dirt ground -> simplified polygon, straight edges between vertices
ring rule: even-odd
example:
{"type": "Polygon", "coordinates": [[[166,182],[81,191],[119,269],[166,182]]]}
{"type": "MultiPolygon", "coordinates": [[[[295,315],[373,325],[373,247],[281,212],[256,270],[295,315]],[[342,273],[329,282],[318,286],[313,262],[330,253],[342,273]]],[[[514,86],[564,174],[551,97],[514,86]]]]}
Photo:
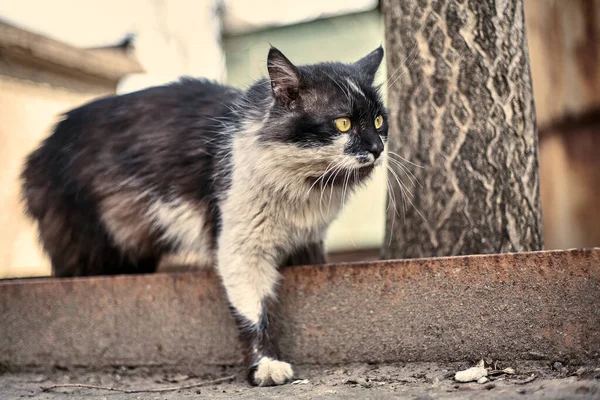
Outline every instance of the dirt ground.
{"type": "Polygon", "coordinates": [[[35,369],[15,371],[4,370],[0,377],[0,399],[7,400],[29,398],[39,400],[83,399],[114,400],[167,400],[200,398],[215,399],[381,399],[385,398],[404,399],[514,399],[518,398],[547,399],[600,399],[600,365],[568,366],[559,363],[538,362],[494,363],[490,359],[488,364],[494,371],[510,367],[516,370],[514,374],[500,374],[491,377],[487,383],[458,383],[453,380],[455,372],[473,366],[467,363],[441,364],[428,363],[370,364],[356,364],[340,366],[296,366],[297,383],[278,387],[254,388],[245,383],[242,369],[228,367],[216,368],[212,371],[194,375],[184,368],[176,368],[119,367],[96,370],[81,368],[43,370],[35,369]],[[167,392],[151,392],[147,390],[194,385],[199,382],[233,376],[227,382],[167,392]],[[136,393],[125,393],[94,388],[57,387],[47,392],[43,389],[57,384],[83,384],[129,390],[141,390],[136,393]]]}

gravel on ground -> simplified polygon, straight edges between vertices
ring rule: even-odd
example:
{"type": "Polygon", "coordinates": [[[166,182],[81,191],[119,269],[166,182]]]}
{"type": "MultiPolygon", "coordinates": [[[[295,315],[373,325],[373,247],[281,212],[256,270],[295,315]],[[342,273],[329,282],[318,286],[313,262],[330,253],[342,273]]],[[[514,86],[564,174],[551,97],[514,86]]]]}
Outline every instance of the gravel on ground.
{"type": "Polygon", "coordinates": [[[21,399],[52,400],[81,399],[104,400],[168,400],[201,398],[212,399],[384,399],[507,399],[600,399],[600,362],[595,365],[567,365],[557,361],[552,363],[535,361],[499,362],[487,360],[485,364],[489,371],[485,383],[459,383],[454,378],[456,372],[475,366],[478,362],[468,363],[408,363],[386,364],[356,364],[337,366],[297,366],[295,383],[277,387],[255,388],[248,385],[244,379],[243,371],[238,367],[215,367],[210,370],[203,369],[203,373],[194,373],[194,368],[172,367],[118,367],[93,370],[81,367],[75,368],[31,369],[11,370],[5,367],[0,375],[0,399],[6,400],[21,399]],[[95,388],[69,387],[58,387],[47,391],[43,389],[62,384],[79,384],[128,390],[141,390],[136,393],[126,393],[95,388]],[[203,382],[233,376],[225,382],[163,392],[152,392],[148,390],[190,386],[203,382]]]}

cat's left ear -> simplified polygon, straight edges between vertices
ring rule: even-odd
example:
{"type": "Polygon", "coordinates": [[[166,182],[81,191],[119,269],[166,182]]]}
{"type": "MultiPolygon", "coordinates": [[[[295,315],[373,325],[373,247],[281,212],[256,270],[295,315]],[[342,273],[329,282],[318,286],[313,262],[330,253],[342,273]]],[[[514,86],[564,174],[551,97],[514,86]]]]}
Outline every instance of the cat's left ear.
{"type": "Polygon", "coordinates": [[[300,83],[300,72],[284,55],[281,51],[274,47],[271,47],[268,54],[267,66],[272,88],[273,94],[276,99],[291,108],[295,103],[299,95],[300,83]]]}
{"type": "Polygon", "coordinates": [[[369,79],[369,83],[373,83],[375,76],[383,58],[384,51],[381,45],[379,47],[355,63],[355,65],[360,72],[368,79],[369,79]]]}

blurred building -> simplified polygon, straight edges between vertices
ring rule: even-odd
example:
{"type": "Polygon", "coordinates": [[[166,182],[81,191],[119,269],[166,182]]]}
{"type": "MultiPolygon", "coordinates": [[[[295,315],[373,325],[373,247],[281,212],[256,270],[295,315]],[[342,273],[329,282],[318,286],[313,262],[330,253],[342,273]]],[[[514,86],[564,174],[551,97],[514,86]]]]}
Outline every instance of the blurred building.
{"type": "Polygon", "coordinates": [[[539,130],[541,193],[545,248],[550,249],[600,247],[600,6],[600,0],[525,0],[525,11],[537,120],[539,130]]]}
{"type": "MultiPolygon", "coordinates": [[[[0,3],[0,17],[16,27],[0,25],[0,145],[0,179],[4,188],[0,195],[0,277],[48,274],[50,269],[36,242],[34,227],[22,216],[17,178],[25,155],[45,137],[59,114],[92,98],[114,92],[123,93],[175,80],[182,75],[203,76],[242,88],[266,73],[266,55],[270,44],[279,48],[294,62],[299,64],[335,60],[353,62],[384,42],[384,27],[377,0],[341,0],[299,2],[290,0],[189,0],[168,1],[134,0],[124,2],[113,0],[78,2],[74,0],[43,2],[36,0],[11,0],[0,3]],[[56,58],[39,63],[35,58],[50,48],[58,48],[87,65],[91,62],[96,67],[82,67],[56,58]],[[21,47],[38,50],[16,57],[8,45],[10,28],[20,30],[21,47]],[[135,34],[133,51],[114,47],[129,33],[135,34]],[[103,75],[117,65],[123,66],[108,79],[103,75]]],[[[600,143],[600,95],[598,22],[600,15],[600,0],[525,0],[528,37],[540,138],[541,188],[545,239],[547,248],[600,246],[600,158],[594,151],[600,143]]],[[[386,175],[382,168],[368,186],[351,198],[343,214],[331,229],[327,245],[335,260],[376,258],[385,235],[386,175]]],[[[386,90],[386,70],[383,64],[378,80],[386,90]]]]}

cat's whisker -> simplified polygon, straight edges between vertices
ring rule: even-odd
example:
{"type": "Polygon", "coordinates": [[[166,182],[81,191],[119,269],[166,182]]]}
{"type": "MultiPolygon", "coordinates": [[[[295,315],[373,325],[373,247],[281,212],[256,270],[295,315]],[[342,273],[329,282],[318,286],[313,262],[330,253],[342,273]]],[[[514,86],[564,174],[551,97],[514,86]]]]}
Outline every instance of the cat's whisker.
{"type": "Polygon", "coordinates": [[[386,82],[386,83],[389,82],[390,79],[394,77],[397,72],[402,68],[403,68],[407,60],[412,56],[414,50],[415,51],[417,47],[417,42],[415,42],[415,44],[409,53],[404,60],[400,65],[388,78],[386,82]]]}
{"type": "MultiPolygon", "coordinates": [[[[395,193],[393,189],[393,187],[389,179],[386,178],[386,182],[388,189],[388,195],[393,205],[394,209],[394,215],[399,216],[398,208],[397,203],[395,197],[395,193]]],[[[395,219],[397,219],[392,217],[391,227],[389,240],[388,245],[391,245],[391,240],[392,236],[391,234],[393,231],[395,220],[395,219]]],[[[386,209],[386,217],[388,211],[386,209]]],[[[403,214],[403,222],[404,220],[404,212],[403,214]]],[[[400,199],[404,202],[403,198],[400,199]]],[[[388,203],[388,209],[389,207],[389,201],[388,203]]]]}
{"type": "MultiPolygon", "coordinates": [[[[331,182],[331,187],[333,191],[333,186],[335,182],[335,179],[337,171],[342,167],[342,163],[336,162],[335,166],[329,173],[329,175],[325,181],[325,186],[321,191],[321,197],[319,201],[319,206],[321,209],[321,215],[324,219],[325,218],[322,207],[323,196],[327,190],[327,186],[330,180],[331,182]]],[[[329,196],[329,205],[331,205],[331,196],[329,196]]]]}
{"type": "MultiPolygon", "coordinates": [[[[395,180],[398,185],[401,192],[403,203],[403,210],[405,213],[406,209],[404,199],[407,195],[406,190],[405,192],[404,186],[396,173],[388,166],[388,171],[391,173],[395,180]]],[[[393,182],[392,180],[389,181],[393,182]]]]}
{"type": "Polygon", "coordinates": [[[321,211],[321,215],[325,220],[325,216],[323,212],[322,205],[323,195],[326,189],[328,183],[331,179],[335,171],[343,165],[336,161],[336,164],[334,164],[334,167],[327,178],[324,182],[324,188],[322,184],[321,189],[321,191],[319,203],[320,213],[321,211]]]}
{"type": "Polygon", "coordinates": [[[407,178],[410,182],[413,187],[417,185],[422,188],[424,187],[422,185],[416,176],[405,166],[396,160],[392,159],[393,158],[388,158],[388,161],[392,163],[392,165],[397,166],[400,170],[407,178]]]}
{"type": "Polygon", "coordinates": [[[407,65],[405,70],[396,78],[395,78],[393,82],[389,84],[388,89],[389,90],[393,84],[407,72],[412,64],[418,57],[418,56],[415,52],[415,55],[409,64],[407,65]]]}
{"type": "Polygon", "coordinates": [[[386,183],[388,194],[389,200],[386,209],[386,213],[389,212],[390,205],[394,207],[394,211],[397,216],[399,216],[398,211],[395,193],[392,186],[390,182],[386,176],[386,183]]]}
{"type": "Polygon", "coordinates": [[[345,197],[348,179],[351,172],[345,169],[344,173],[342,185],[342,189],[340,199],[340,209],[343,209],[345,201],[345,197]]]}
{"type": "Polygon", "coordinates": [[[351,110],[355,107],[354,106],[353,98],[350,94],[350,88],[348,83],[345,84],[346,90],[346,95],[349,100],[349,106],[351,110]]]}
{"type": "Polygon", "coordinates": [[[309,196],[310,192],[315,185],[324,178],[332,165],[335,161],[335,160],[329,163],[325,171],[319,177],[311,186],[308,190],[307,193],[307,197],[309,196]]]}
{"type": "Polygon", "coordinates": [[[332,178],[332,182],[330,190],[330,195],[328,205],[329,209],[331,206],[331,202],[335,185],[336,179],[340,172],[344,170],[344,166],[341,162],[340,165],[340,167],[335,171],[335,175],[333,179],[332,178]]]}
{"type": "MultiPolygon", "coordinates": [[[[351,171],[346,171],[346,177],[343,190],[341,201],[341,209],[344,209],[346,200],[346,190],[347,192],[350,177],[351,171]]],[[[356,170],[354,170],[354,174],[356,174],[356,170]]]]}
{"type": "Polygon", "coordinates": [[[410,190],[403,182],[400,178],[392,168],[390,168],[390,170],[394,176],[399,185],[412,197],[413,197],[413,193],[410,190]]]}
{"type": "Polygon", "coordinates": [[[416,181],[417,184],[422,188],[424,188],[419,180],[410,170],[406,165],[404,165],[405,162],[418,168],[424,168],[424,167],[414,163],[400,156],[396,153],[388,151],[388,160],[393,161],[395,165],[396,165],[408,176],[412,177],[412,180],[416,181]],[[398,157],[398,159],[394,159],[394,157],[398,157]]]}
{"type": "Polygon", "coordinates": [[[421,169],[425,168],[424,167],[409,160],[399,155],[399,154],[388,149],[388,154],[398,157],[401,160],[408,163],[409,164],[421,169]]]}
{"type": "Polygon", "coordinates": [[[385,213],[389,212],[390,206],[393,204],[391,194],[392,193],[390,190],[389,180],[387,178],[387,173],[386,176],[386,180],[385,178],[386,184],[386,193],[387,197],[385,213]]]}
{"type": "Polygon", "coordinates": [[[324,178],[325,174],[320,175],[315,181],[309,188],[307,192],[307,197],[309,197],[311,191],[315,186],[318,183],[324,178]]]}
{"type": "Polygon", "coordinates": [[[415,178],[409,170],[408,174],[404,166],[397,161],[392,159],[388,157],[387,161],[389,166],[394,166],[399,168],[400,172],[402,172],[407,178],[412,185],[415,186],[415,178]]]}
{"type": "Polygon", "coordinates": [[[400,167],[407,175],[410,175],[410,177],[416,180],[417,180],[416,176],[410,170],[402,161],[397,160],[392,157],[388,157],[388,160],[394,163],[394,165],[396,165],[400,167]]]}
{"type": "Polygon", "coordinates": [[[349,89],[345,90],[344,89],[337,81],[328,74],[326,74],[340,89],[345,95],[348,101],[350,109],[352,109],[352,101],[351,97],[349,93],[349,89]]]}
{"type": "Polygon", "coordinates": [[[394,169],[387,169],[395,176],[396,180],[399,185],[402,192],[406,194],[405,189],[410,195],[411,196],[406,195],[404,196],[417,213],[423,220],[423,221],[427,223],[428,222],[427,220],[416,206],[412,201],[411,198],[414,197],[414,196],[406,186],[402,185],[401,181],[397,175],[393,170],[394,169]]]}
{"type": "Polygon", "coordinates": [[[229,105],[222,102],[220,103],[231,112],[234,113],[236,112],[236,109],[233,107],[229,105]]]}

